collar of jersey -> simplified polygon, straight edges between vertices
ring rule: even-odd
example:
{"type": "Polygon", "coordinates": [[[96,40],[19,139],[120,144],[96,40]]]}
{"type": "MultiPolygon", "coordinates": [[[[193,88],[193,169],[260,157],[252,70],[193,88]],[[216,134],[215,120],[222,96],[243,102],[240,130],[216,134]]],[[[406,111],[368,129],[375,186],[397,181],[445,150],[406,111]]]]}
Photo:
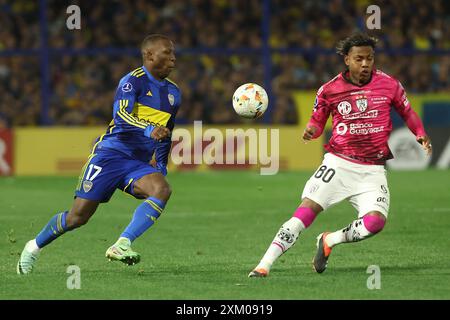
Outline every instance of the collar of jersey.
{"type": "Polygon", "coordinates": [[[145,67],[146,66],[142,66],[142,67],[146,74],[149,79],[155,84],[159,87],[161,87],[167,84],[167,81],[165,79],[161,80],[162,81],[156,79],[145,67]]]}

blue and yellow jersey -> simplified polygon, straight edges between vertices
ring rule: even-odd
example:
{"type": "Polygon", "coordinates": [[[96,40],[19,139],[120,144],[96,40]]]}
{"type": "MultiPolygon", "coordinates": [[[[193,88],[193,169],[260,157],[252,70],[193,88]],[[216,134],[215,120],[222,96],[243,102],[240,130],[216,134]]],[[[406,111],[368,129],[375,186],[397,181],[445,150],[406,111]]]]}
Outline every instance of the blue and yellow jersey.
{"type": "Polygon", "coordinates": [[[163,126],[173,130],[175,117],[181,102],[181,94],[177,85],[167,78],[161,81],[155,79],[146,68],[143,66],[129,73],[121,79],[117,88],[113,106],[113,118],[105,134],[99,137],[95,149],[111,149],[119,151],[134,159],[142,160],[146,162],[150,161],[154,153],[157,161],[167,166],[167,159],[171,144],[170,138],[160,142],[144,135],[148,126],[163,126]]]}

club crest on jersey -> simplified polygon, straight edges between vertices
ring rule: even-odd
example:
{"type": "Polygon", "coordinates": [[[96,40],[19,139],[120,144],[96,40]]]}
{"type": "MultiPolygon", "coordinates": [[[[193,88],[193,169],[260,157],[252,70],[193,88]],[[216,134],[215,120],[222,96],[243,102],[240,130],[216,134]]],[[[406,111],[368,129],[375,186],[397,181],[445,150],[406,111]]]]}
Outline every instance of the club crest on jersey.
{"type": "Polygon", "coordinates": [[[358,108],[361,112],[363,112],[367,109],[368,103],[366,98],[362,99],[360,99],[356,100],[356,104],[358,108]]]}
{"type": "Polygon", "coordinates": [[[175,99],[174,95],[170,94],[168,94],[168,99],[171,106],[173,106],[175,101],[175,99]]]}
{"type": "Polygon", "coordinates": [[[122,87],[122,91],[125,92],[130,92],[133,88],[132,84],[128,82],[126,82],[122,87]]]}
{"type": "Polygon", "coordinates": [[[343,101],[339,103],[337,107],[338,110],[341,115],[346,115],[350,113],[352,108],[350,103],[347,101],[343,101]]]}
{"type": "Polygon", "coordinates": [[[86,191],[86,193],[90,191],[91,190],[93,185],[92,181],[86,180],[84,181],[83,182],[83,189],[85,193],[86,191]]]}

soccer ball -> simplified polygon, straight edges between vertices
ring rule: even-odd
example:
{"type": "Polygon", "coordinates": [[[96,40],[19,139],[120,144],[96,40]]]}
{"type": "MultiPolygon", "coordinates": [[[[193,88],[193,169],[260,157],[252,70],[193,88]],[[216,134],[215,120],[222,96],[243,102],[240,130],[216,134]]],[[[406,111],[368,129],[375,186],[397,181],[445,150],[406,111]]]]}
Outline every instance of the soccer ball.
{"type": "Polygon", "coordinates": [[[268,105],[268,96],[266,92],[262,87],[257,84],[253,83],[246,83],[237,88],[233,95],[232,103],[234,109],[238,115],[244,118],[248,118],[253,119],[261,117],[267,109],[268,105]]]}

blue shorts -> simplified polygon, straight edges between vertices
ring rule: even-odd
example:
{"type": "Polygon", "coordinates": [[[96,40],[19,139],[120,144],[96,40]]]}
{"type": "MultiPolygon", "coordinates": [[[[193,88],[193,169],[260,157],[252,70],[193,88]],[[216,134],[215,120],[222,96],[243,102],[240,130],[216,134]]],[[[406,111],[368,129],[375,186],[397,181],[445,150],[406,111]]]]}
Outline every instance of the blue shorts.
{"type": "Polygon", "coordinates": [[[76,197],[102,202],[108,202],[111,197],[117,188],[137,198],[143,198],[133,194],[134,182],[146,175],[159,172],[156,168],[145,162],[131,158],[120,152],[112,150],[104,150],[96,150],[95,154],[91,154],[81,172],[75,194],[76,197]]]}

